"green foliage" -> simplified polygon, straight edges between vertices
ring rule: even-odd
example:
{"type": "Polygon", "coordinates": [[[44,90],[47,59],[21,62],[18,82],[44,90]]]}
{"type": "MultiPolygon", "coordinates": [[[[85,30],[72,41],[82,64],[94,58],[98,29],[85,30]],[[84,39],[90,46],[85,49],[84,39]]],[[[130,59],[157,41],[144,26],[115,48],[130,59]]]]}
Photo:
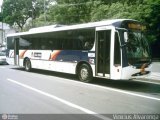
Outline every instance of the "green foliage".
{"type": "Polygon", "coordinates": [[[146,0],[146,4],[147,2],[149,7],[150,5],[150,11],[148,12],[148,16],[145,16],[144,20],[148,23],[150,27],[153,31],[153,34],[154,32],[158,40],[159,38],[160,40],[160,21],[159,23],[160,19],[160,0],[146,0]]]}
{"type": "Polygon", "coordinates": [[[72,24],[85,22],[90,21],[90,14],[91,10],[90,3],[86,2],[86,0],[59,0],[57,3],[57,4],[50,8],[48,14],[50,14],[51,18],[50,16],[51,19],[48,19],[51,21],[62,24],[72,24]]]}
{"type": "Polygon", "coordinates": [[[3,20],[11,25],[15,25],[15,24],[19,26],[19,28],[24,29],[24,26],[26,26],[26,23],[29,18],[32,18],[32,23],[33,23],[32,27],[36,27],[44,25],[55,24],[72,24],[88,22],[93,21],[99,21],[105,19],[123,18],[134,19],[138,20],[149,25],[149,29],[153,31],[148,33],[150,33],[149,39],[150,37],[150,42],[154,41],[155,38],[158,38],[160,31],[160,0],[4,0],[3,10],[3,14],[4,18],[3,20]]]}
{"type": "Polygon", "coordinates": [[[145,15],[144,10],[146,6],[143,4],[139,4],[139,1],[137,5],[136,3],[134,4],[128,4],[128,2],[114,2],[116,3],[108,4],[102,4],[98,6],[93,9],[91,14],[92,18],[91,17],[92,21],[95,21],[105,19],[127,18],[130,19],[136,19],[141,21],[141,20],[144,13],[145,15]]]}
{"type": "MultiPolygon", "coordinates": [[[[4,17],[3,21],[11,25],[11,26],[15,25],[13,26],[17,26],[21,29],[19,30],[23,30],[24,25],[26,24],[28,19],[31,18],[32,18],[32,20],[39,17],[43,12],[44,6],[43,8],[44,4],[44,0],[4,0],[3,7],[3,17],[4,17]]],[[[46,8],[48,5],[51,1],[52,0],[45,0],[46,8]]]]}
{"type": "Polygon", "coordinates": [[[4,0],[3,9],[4,22],[8,23],[8,24],[12,25],[16,24],[17,25],[22,29],[24,24],[25,24],[27,19],[31,16],[30,10],[32,9],[32,5],[29,0],[4,0]]]}

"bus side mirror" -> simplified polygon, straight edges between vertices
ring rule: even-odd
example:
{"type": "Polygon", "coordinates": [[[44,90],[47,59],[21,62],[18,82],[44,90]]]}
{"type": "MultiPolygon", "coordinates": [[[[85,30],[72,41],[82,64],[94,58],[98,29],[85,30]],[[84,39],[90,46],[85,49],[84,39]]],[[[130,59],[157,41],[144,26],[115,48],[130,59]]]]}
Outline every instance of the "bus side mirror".
{"type": "Polygon", "coordinates": [[[124,32],[124,40],[126,44],[128,41],[128,33],[126,32],[124,32]]]}

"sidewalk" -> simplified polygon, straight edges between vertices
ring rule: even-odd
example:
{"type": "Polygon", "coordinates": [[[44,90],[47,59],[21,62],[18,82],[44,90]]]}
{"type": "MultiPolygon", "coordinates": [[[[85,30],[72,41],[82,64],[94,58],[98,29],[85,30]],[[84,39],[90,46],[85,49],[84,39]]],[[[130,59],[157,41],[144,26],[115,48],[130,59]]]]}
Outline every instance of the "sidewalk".
{"type": "Polygon", "coordinates": [[[160,84],[160,62],[153,62],[151,68],[151,73],[144,78],[146,79],[143,79],[144,82],[148,82],[160,84]]]}
{"type": "Polygon", "coordinates": [[[151,72],[149,76],[147,77],[148,79],[157,80],[160,82],[160,72],[151,72]]]}
{"type": "Polygon", "coordinates": [[[160,62],[153,62],[151,68],[151,73],[145,77],[143,78],[136,79],[136,81],[146,82],[151,83],[160,84],[160,62]]]}
{"type": "Polygon", "coordinates": [[[149,79],[156,80],[160,82],[160,62],[153,62],[152,65],[151,69],[151,73],[148,77],[149,79]]]}

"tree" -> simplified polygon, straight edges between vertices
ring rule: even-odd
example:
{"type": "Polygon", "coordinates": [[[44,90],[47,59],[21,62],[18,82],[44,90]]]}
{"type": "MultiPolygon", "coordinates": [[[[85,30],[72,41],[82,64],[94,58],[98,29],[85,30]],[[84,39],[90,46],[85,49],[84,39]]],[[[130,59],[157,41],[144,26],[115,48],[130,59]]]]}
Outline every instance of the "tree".
{"type": "Polygon", "coordinates": [[[105,19],[120,19],[120,18],[135,19],[141,21],[142,21],[142,16],[146,14],[145,12],[144,14],[144,10],[146,7],[146,5],[139,1],[135,2],[137,1],[129,1],[125,0],[127,1],[113,0],[116,1],[111,4],[110,3],[108,4],[100,4],[95,6],[92,11],[91,14],[92,17],[91,20],[94,21],[105,19]]]}
{"type": "Polygon", "coordinates": [[[44,1],[45,1],[46,6],[53,0],[8,0],[4,0],[3,9],[3,15],[4,19],[3,20],[7,23],[11,25],[11,26],[16,25],[21,29],[19,30],[23,30],[24,25],[25,25],[27,20],[30,18],[32,18],[32,21],[36,18],[40,16],[40,14],[42,14],[44,10],[45,9],[41,9],[44,8],[44,1]]]}
{"type": "Polygon", "coordinates": [[[55,23],[70,24],[80,23],[93,21],[97,21],[105,19],[122,18],[130,18],[134,19],[141,20],[141,16],[143,16],[143,11],[145,7],[144,2],[144,0],[57,0],[57,4],[51,7],[49,10],[48,14],[49,14],[51,19],[48,21],[51,21],[55,23]]]}
{"type": "Polygon", "coordinates": [[[47,13],[51,16],[50,19],[51,17],[50,21],[55,22],[53,23],[66,24],[74,24],[78,23],[89,22],[91,17],[90,16],[93,0],[57,0],[57,4],[51,7],[50,6],[49,13],[47,13]]]}
{"type": "Polygon", "coordinates": [[[18,25],[18,27],[22,30],[24,25],[29,17],[31,17],[32,5],[32,4],[31,0],[4,0],[3,9],[3,14],[4,18],[3,20],[7,23],[11,25],[16,25],[14,24],[18,25]]]}
{"type": "Polygon", "coordinates": [[[152,29],[152,34],[153,34],[158,38],[156,39],[160,39],[160,22],[159,24],[160,18],[160,0],[146,0],[146,4],[147,3],[149,8],[148,11],[148,15],[144,16],[144,18],[143,18],[145,22],[147,22],[149,25],[150,29],[152,29]]]}
{"type": "Polygon", "coordinates": [[[148,39],[150,43],[152,52],[152,57],[155,58],[159,58],[160,60],[160,53],[159,55],[160,45],[160,21],[159,23],[160,19],[160,0],[145,0],[145,2],[148,6],[147,12],[148,10],[148,15],[144,16],[143,20],[147,23],[148,23],[149,27],[149,31],[150,30],[148,35],[148,39]]]}

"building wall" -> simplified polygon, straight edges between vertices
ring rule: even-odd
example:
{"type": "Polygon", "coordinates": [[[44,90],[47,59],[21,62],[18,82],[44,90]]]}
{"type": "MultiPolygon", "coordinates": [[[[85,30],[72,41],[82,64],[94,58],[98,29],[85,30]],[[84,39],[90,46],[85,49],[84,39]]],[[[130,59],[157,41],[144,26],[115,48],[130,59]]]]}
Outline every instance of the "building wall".
{"type": "Polygon", "coordinates": [[[6,38],[7,34],[13,33],[17,32],[7,24],[5,23],[2,24],[2,22],[0,22],[0,50],[5,49],[6,43],[6,38]]]}
{"type": "Polygon", "coordinates": [[[5,39],[7,34],[14,33],[15,33],[15,30],[8,25],[9,24],[3,23],[3,25],[1,21],[0,23],[0,42],[1,46],[3,44],[5,44],[6,40],[5,39]]]}

